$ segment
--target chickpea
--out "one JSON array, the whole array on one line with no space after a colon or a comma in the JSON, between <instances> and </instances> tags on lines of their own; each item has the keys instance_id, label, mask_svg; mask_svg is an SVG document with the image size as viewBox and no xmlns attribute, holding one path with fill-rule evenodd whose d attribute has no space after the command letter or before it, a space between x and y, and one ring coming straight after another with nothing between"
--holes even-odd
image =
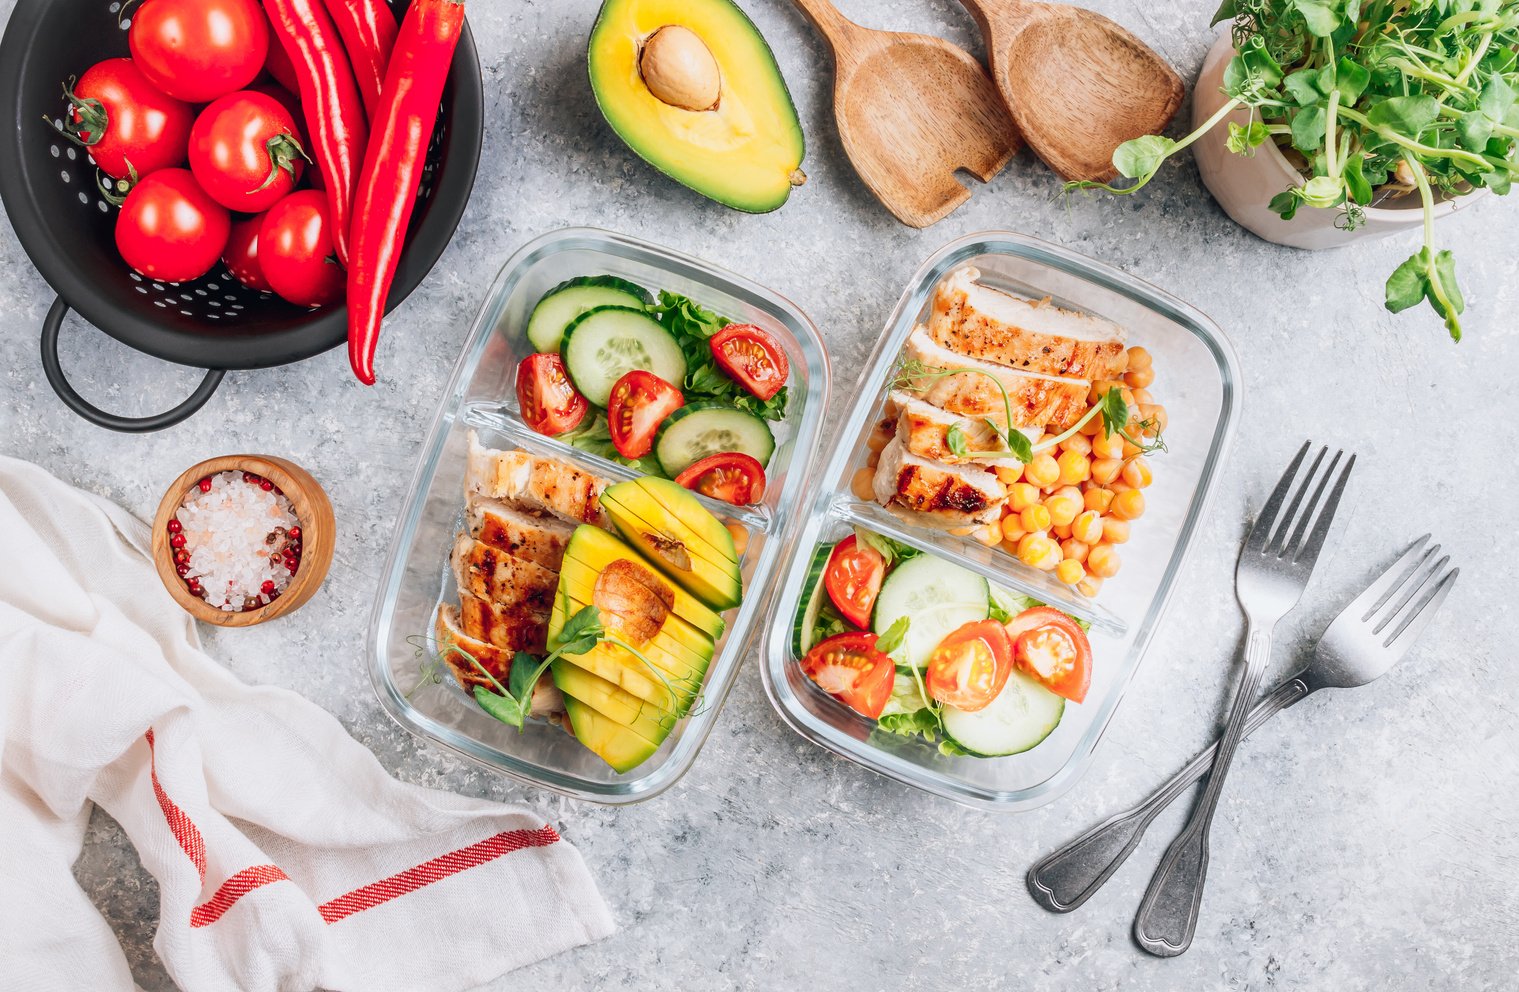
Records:
<instances>
[{"instance_id":1,"label":"chickpea","mask_svg":"<svg viewBox=\"0 0 1519 992\"><path fill-rule=\"evenodd\" d=\"M1089 544L1074 537L1065 539L1061 543L1061 549L1065 560L1081 562L1085 560L1090 550Z\"/></svg>"},{"instance_id":2,"label":"chickpea","mask_svg":"<svg viewBox=\"0 0 1519 992\"><path fill-rule=\"evenodd\" d=\"M1121 475L1124 481L1138 490L1148 487L1153 481L1153 474L1147 461L1141 456L1136 456L1125 463Z\"/></svg>"},{"instance_id":3,"label":"chickpea","mask_svg":"<svg viewBox=\"0 0 1519 992\"><path fill-rule=\"evenodd\" d=\"M1053 495L1060 496L1066 496L1076 500L1079 502L1083 500L1083 492L1081 486L1075 485L1065 485L1056 490Z\"/></svg>"},{"instance_id":4,"label":"chickpea","mask_svg":"<svg viewBox=\"0 0 1519 992\"><path fill-rule=\"evenodd\" d=\"M1058 493L1045 500L1044 505L1049 512L1052 524L1059 526L1070 526L1077 516L1083 510L1084 505L1081 499L1065 493Z\"/></svg>"},{"instance_id":5,"label":"chickpea","mask_svg":"<svg viewBox=\"0 0 1519 992\"><path fill-rule=\"evenodd\" d=\"M876 429L871 432L867 439L867 448L872 452L878 453L887 445L894 435L894 431L883 431L879 424Z\"/></svg>"},{"instance_id":6,"label":"chickpea","mask_svg":"<svg viewBox=\"0 0 1519 992\"><path fill-rule=\"evenodd\" d=\"M1148 389L1144 388L1137 388L1133 390L1133 394L1136 404L1142 409L1146 405L1150 405L1154 403L1153 398Z\"/></svg>"},{"instance_id":7,"label":"chickpea","mask_svg":"<svg viewBox=\"0 0 1519 992\"><path fill-rule=\"evenodd\" d=\"M1086 436L1091 437L1095 436L1102 430L1103 420L1099 414L1084 422L1079 432Z\"/></svg>"},{"instance_id":8,"label":"chickpea","mask_svg":"<svg viewBox=\"0 0 1519 992\"><path fill-rule=\"evenodd\" d=\"M1015 545L1027 532L1022 528L1019 516L1015 513L1004 518L1001 523L1002 533L1004 543L1010 542ZM1010 553L1016 554L1016 547L1012 547Z\"/></svg>"},{"instance_id":9,"label":"chickpea","mask_svg":"<svg viewBox=\"0 0 1519 992\"><path fill-rule=\"evenodd\" d=\"M1122 461L1118 458L1102 458L1091 463L1091 476L1092 480L1103 486L1109 486L1118 479L1122 468Z\"/></svg>"},{"instance_id":10,"label":"chickpea","mask_svg":"<svg viewBox=\"0 0 1519 992\"><path fill-rule=\"evenodd\" d=\"M1155 436L1164 431L1168 423L1167 413L1164 405L1154 404L1148 404L1140 407L1140 414L1146 425L1144 429L1146 436Z\"/></svg>"},{"instance_id":11,"label":"chickpea","mask_svg":"<svg viewBox=\"0 0 1519 992\"><path fill-rule=\"evenodd\" d=\"M1121 520L1129 521L1137 519L1142 516L1145 511L1145 501L1143 493L1138 489L1132 489L1116 495L1111 508L1111 514Z\"/></svg>"},{"instance_id":12,"label":"chickpea","mask_svg":"<svg viewBox=\"0 0 1519 992\"><path fill-rule=\"evenodd\" d=\"M980 528L972 535L978 542L988 547L994 547L1003 540L1003 531L1000 521L995 521Z\"/></svg>"},{"instance_id":13,"label":"chickpea","mask_svg":"<svg viewBox=\"0 0 1519 992\"><path fill-rule=\"evenodd\" d=\"M1038 454L1024 468L1024 477L1027 482L1041 489L1054 484L1060 477L1061 471L1056 459L1047 453Z\"/></svg>"},{"instance_id":14,"label":"chickpea","mask_svg":"<svg viewBox=\"0 0 1519 992\"><path fill-rule=\"evenodd\" d=\"M1054 570L1062 560L1060 548L1052 539L1041 533L1030 533L1020 540L1018 551L1019 558L1025 565L1045 571Z\"/></svg>"},{"instance_id":15,"label":"chickpea","mask_svg":"<svg viewBox=\"0 0 1519 992\"><path fill-rule=\"evenodd\" d=\"M1058 482L1063 485L1070 485L1086 481L1091 477L1091 459L1086 455L1075 451L1067 450L1060 455L1058 461Z\"/></svg>"},{"instance_id":16,"label":"chickpea","mask_svg":"<svg viewBox=\"0 0 1519 992\"><path fill-rule=\"evenodd\" d=\"M1137 389L1146 388L1153 384L1155 377L1154 369L1135 370L1131 369L1124 375L1124 381L1129 387Z\"/></svg>"},{"instance_id":17,"label":"chickpea","mask_svg":"<svg viewBox=\"0 0 1519 992\"><path fill-rule=\"evenodd\" d=\"M1087 436L1077 433L1061 443L1062 450L1069 452L1076 452L1083 455L1089 455L1092 450L1091 440Z\"/></svg>"},{"instance_id":18,"label":"chickpea","mask_svg":"<svg viewBox=\"0 0 1519 992\"><path fill-rule=\"evenodd\" d=\"M1021 532L1017 538L1013 538L1009 537L1006 529L1004 529L1004 539L1000 547L1003 552L1013 557L1018 557L1018 546L1022 536Z\"/></svg>"},{"instance_id":19,"label":"chickpea","mask_svg":"<svg viewBox=\"0 0 1519 992\"><path fill-rule=\"evenodd\" d=\"M746 551L750 540L749 529L737 521L727 520L723 524L732 536L736 555L742 558Z\"/></svg>"},{"instance_id":20,"label":"chickpea","mask_svg":"<svg viewBox=\"0 0 1519 992\"><path fill-rule=\"evenodd\" d=\"M1089 575L1085 579L1080 582L1077 587L1078 591L1083 595L1089 597L1095 597L1101 589L1103 582L1101 578Z\"/></svg>"},{"instance_id":21,"label":"chickpea","mask_svg":"<svg viewBox=\"0 0 1519 992\"><path fill-rule=\"evenodd\" d=\"M1118 519L1114 517L1105 517L1102 521L1102 541L1111 545L1126 543L1130 536L1130 525L1128 521Z\"/></svg>"},{"instance_id":22,"label":"chickpea","mask_svg":"<svg viewBox=\"0 0 1519 992\"><path fill-rule=\"evenodd\" d=\"M1051 529L1051 534L1059 541L1063 541L1071 536L1071 529L1069 525L1062 526L1060 525L1054 525Z\"/></svg>"},{"instance_id":23,"label":"chickpea","mask_svg":"<svg viewBox=\"0 0 1519 992\"><path fill-rule=\"evenodd\" d=\"M1116 496L1119 493L1129 491L1134 488L1125 481L1120 477L1107 486Z\"/></svg>"},{"instance_id":24,"label":"chickpea","mask_svg":"<svg viewBox=\"0 0 1519 992\"><path fill-rule=\"evenodd\" d=\"M1153 358L1146 348L1139 346L1135 346L1128 349L1128 363L1127 367L1129 371L1139 371L1151 369L1153 364Z\"/></svg>"},{"instance_id":25,"label":"chickpea","mask_svg":"<svg viewBox=\"0 0 1519 992\"><path fill-rule=\"evenodd\" d=\"M851 491L856 498L863 501L871 501L875 498L873 484L875 471L868 467L862 467L855 472L851 480Z\"/></svg>"},{"instance_id":26,"label":"chickpea","mask_svg":"<svg viewBox=\"0 0 1519 992\"><path fill-rule=\"evenodd\" d=\"M1122 388L1124 384L1117 380L1098 380L1094 381L1089 392L1089 403L1096 404L1110 389L1117 388Z\"/></svg>"},{"instance_id":27,"label":"chickpea","mask_svg":"<svg viewBox=\"0 0 1519 992\"><path fill-rule=\"evenodd\" d=\"M1039 488L1028 482L1014 483L1010 488L1008 504L1014 511L1019 512L1037 503L1040 497Z\"/></svg>"},{"instance_id":28,"label":"chickpea","mask_svg":"<svg viewBox=\"0 0 1519 992\"><path fill-rule=\"evenodd\" d=\"M1066 558L1056 567L1056 576L1062 583L1074 586L1079 584L1086 576L1085 570L1081 562Z\"/></svg>"},{"instance_id":29,"label":"chickpea","mask_svg":"<svg viewBox=\"0 0 1519 992\"><path fill-rule=\"evenodd\" d=\"M973 535L979 529L979 525L967 526L952 528L947 531L950 535L958 537L968 537Z\"/></svg>"},{"instance_id":30,"label":"chickpea","mask_svg":"<svg viewBox=\"0 0 1519 992\"><path fill-rule=\"evenodd\" d=\"M1091 574L1100 578L1109 578L1116 574L1120 569L1122 563L1119 554L1111 545L1101 544L1091 549L1084 565Z\"/></svg>"},{"instance_id":31,"label":"chickpea","mask_svg":"<svg viewBox=\"0 0 1519 992\"><path fill-rule=\"evenodd\" d=\"M1086 490L1083 495L1084 505L1087 510L1095 511L1101 514L1107 511L1115 494L1111 490L1095 486Z\"/></svg>"},{"instance_id":32,"label":"chickpea","mask_svg":"<svg viewBox=\"0 0 1519 992\"><path fill-rule=\"evenodd\" d=\"M1030 533L1047 531L1052 523L1050 511L1044 505L1036 504L1023 509L1020 516L1020 525L1025 531Z\"/></svg>"},{"instance_id":33,"label":"chickpea","mask_svg":"<svg viewBox=\"0 0 1519 992\"><path fill-rule=\"evenodd\" d=\"M1016 466L1008 465L997 465L994 470L997 477L1004 485L1010 486L1016 484L1022 479L1023 469L1021 465Z\"/></svg>"},{"instance_id":34,"label":"chickpea","mask_svg":"<svg viewBox=\"0 0 1519 992\"><path fill-rule=\"evenodd\" d=\"M1122 454L1124 439L1122 435L1116 432L1109 434L1103 432L1092 439L1092 453L1095 458L1102 459L1113 459L1120 458Z\"/></svg>"},{"instance_id":35,"label":"chickpea","mask_svg":"<svg viewBox=\"0 0 1519 992\"><path fill-rule=\"evenodd\" d=\"M1143 453L1143 449L1136 445L1125 439L1123 442L1122 453L1122 458L1127 459L1134 457ZM1139 436L1142 430L1137 423L1134 423L1131 432L1132 436Z\"/></svg>"},{"instance_id":36,"label":"chickpea","mask_svg":"<svg viewBox=\"0 0 1519 992\"><path fill-rule=\"evenodd\" d=\"M1087 510L1080 514L1073 523L1072 528L1073 538L1089 545L1098 543L1103 539L1104 527L1102 515L1095 510Z\"/></svg>"}]
</instances>

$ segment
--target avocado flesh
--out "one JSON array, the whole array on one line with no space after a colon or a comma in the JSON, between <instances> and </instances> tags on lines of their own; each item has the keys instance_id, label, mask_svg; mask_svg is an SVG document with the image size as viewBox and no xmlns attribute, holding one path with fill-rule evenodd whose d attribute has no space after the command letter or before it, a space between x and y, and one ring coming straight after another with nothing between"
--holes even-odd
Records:
<instances>
[{"instance_id":1,"label":"avocado flesh","mask_svg":"<svg viewBox=\"0 0 1519 992\"><path fill-rule=\"evenodd\" d=\"M735 209L753 213L772 211L786 202L805 154L805 140L793 103L773 54L753 23L731 0L605 0L594 25L588 47L589 76L596 103L612 128L633 150L660 171L700 193ZM722 84L717 108L692 112L663 102L648 89L638 65L644 41L663 26L680 25L695 33L711 52L718 66Z\"/></svg>"},{"instance_id":2,"label":"avocado flesh","mask_svg":"<svg viewBox=\"0 0 1519 992\"><path fill-rule=\"evenodd\" d=\"M572 595L587 603L593 602L592 593L597 576L613 562L621 559L631 561L647 568L673 592L672 614L714 640L722 634L726 623L720 615L681 585L679 578L672 576L668 579L654 568L659 563L647 561L647 556L607 532L589 525L582 525L574 532L565 552L565 561L576 561L585 566L585 572L576 571L570 576L569 585ZM561 585L566 585L565 572L570 570L561 565ZM694 568L698 560L695 555L690 555ZM603 500L603 507L610 514L607 503Z\"/></svg>"},{"instance_id":3,"label":"avocado flesh","mask_svg":"<svg viewBox=\"0 0 1519 992\"><path fill-rule=\"evenodd\" d=\"M601 758L618 773L624 773L640 765L655 753L661 745L649 741L573 697L565 697L565 709L576 738L586 747Z\"/></svg>"},{"instance_id":4,"label":"avocado flesh","mask_svg":"<svg viewBox=\"0 0 1519 992\"><path fill-rule=\"evenodd\" d=\"M610 487L601 497L601 505L620 534L658 569L713 610L720 611L739 606L742 599L742 575L736 557L728 557L733 546L731 535L688 491L669 482L670 489L643 487L641 481ZM727 541L725 549L711 529L709 520Z\"/></svg>"},{"instance_id":5,"label":"avocado flesh","mask_svg":"<svg viewBox=\"0 0 1519 992\"><path fill-rule=\"evenodd\" d=\"M577 700L656 745L662 743L680 718L675 714L629 693L607 680L563 660L558 660L551 666L555 685L563 695Z\"/></svg>"},{"instance_id":6,"label":"avocado flesh","mask_svg":"<svg viewBox=\"0 0 1519 992\"><path fill-rule=\"evenodd\" d=\"M587 655L568 655L563 656L634 692L639 691L605 670L612 660L624 668L630 669L639 680L652 680L657 688L648 698L661 702L668 694L660 679L670 682L678 688L683 686L699 690L711 657L704 658L692 654L682 646L665 639L662 634L636 648L648 659L648 664L615 644L603 642ZM569 617L588 605L571 597L559 596L551 615L548 636L551 644Z\"/></svg>"}]
</instances>

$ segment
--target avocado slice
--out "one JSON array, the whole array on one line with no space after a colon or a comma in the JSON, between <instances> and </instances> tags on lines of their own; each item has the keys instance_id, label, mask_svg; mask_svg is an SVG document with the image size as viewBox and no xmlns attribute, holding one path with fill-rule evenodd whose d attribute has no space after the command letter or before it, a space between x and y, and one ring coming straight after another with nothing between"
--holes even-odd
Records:
<instances>
[{"instance_id":1,"label":"avocado slice","mask_svg":"<svg viewBox=\"0 0 1519 992\"><path fill-rule=\"evenodd\" d=\"M636 647L666 678L686 680L699 686L711 660L711 649L704 653L698 652L663 631L653 639ZM588 605L573 596L561 596L550 617L549 632L550 640L559 631L570 616ZM639 672L650 674L643 662L630 656L630 662ZM607 648L616 645L602 645Z\"/></svg>"},{"instance_id":2,"label":"avocado slice","mask_svg":"<svg viewBox=\"0 0 1519 992\"><path fill-rule=\"evenodd\" d=\"M593 95L606 120L629 147L660 171L698 192L735 209L755 213L772 211L785 203L793 187L806 181L800 167L805 154L805 141L793 102L772 52L754 24L732 0L604 0L588 43L588 68Z\"/></svg>"},{"instance_id":3,"label":"avocado slice","mask_svg":"<svg viewBox=\"0 0 1519 992\"><path fill-rule=\"evenodd\" d=\"M730 532L685 489L667 480L645 478L607 488L601 498L601 506L621 535L666 575L714 610L721 611L738 606L742 599L742 576Z\"/></svg>"},{"instance_id":4,"label":"avocado slice","mask_svg":"<svg viewBox=\"0 0 1519 992\"><path fill-rule=\"evenodd\" d=\"M617 723L586 704L572 697L565 697L565 708L575 735L580 742L619 773L627 772L644 762L658 750L660 744L647 740L628 728Z\"/></svg>"},{"instance_id":5,"label":"avocado slice","mask_svg":"<svg viewBox=\"0 0 1519 992\"><path fill-rule=\"evenodd\" d=\"M663 742L680 718L673 713L627 692L609 681L561 659L554 662L551 668L555 684L564 696L576 699L656 745Z\"/></svg>"},{"instance_id":6,"label":"avocado slice","mask_svg":"<svg viewBox=\"0 0 1519 992\"><path fill-rule=\"evenodd\" d=\"M584 570L569 569L561 565L560 585L569 587L572 595L586 603L594 602L592 592L597 576L616 560L628 560L645 567L651 564L644 555L608 532L589 525L582 525L573 533L565 552L565 562L574 561L586 566ZM672 614L714 640L722 635L726 623L718 613L683 588L679 576L671 576L673 583L654 571L653 576L666 583L673 594ZM602 506L610 515L611 511L604 498ZM689 556L693 564L699 559ZM566 572L571 573L567 581Z\"/></svg>"}]
</instances>

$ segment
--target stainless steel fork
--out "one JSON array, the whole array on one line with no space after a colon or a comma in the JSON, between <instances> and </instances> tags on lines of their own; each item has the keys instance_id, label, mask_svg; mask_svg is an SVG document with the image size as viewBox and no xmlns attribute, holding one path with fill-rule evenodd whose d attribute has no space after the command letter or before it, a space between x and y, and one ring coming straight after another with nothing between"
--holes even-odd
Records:
<instances>
[{"instance_id":1,"label":"stainless steel fork","mask_svg":"<svg viewBox=\"0 0 1519 992\"><path fill-rule=\"evenodd\" d=\"M1138 910L1134 930L1135 940L1149 953L1167 957L1179 955L1189 947L1195 931L1209 858L1209 832L1226 776L1270 660L1273 628L1300 599L1326 538L1355 461L1353 453L1341 468L1344 451L1336 452L1325 471L1319 471L1329 451L1321 447L1307 472L1301 470L1312 443L1307 441L1298 452L1262 510L1243 547L1236 570L1236 594L1247 619L1245 668L1203 793L1185 827L1164 854Z\"/></svg>"},{"instance_id":2,"label":"stainless steel fork","mask_svg":"<svg viewBox=\"0 0 1519 992\"><path fill-rule=\"evenodd\" d=\"M1250 711L1244 736L1248 736L1278 713L1323 688L1347 689L1369 684L1389 671L1404 655L1437 614L1460 573L1425 534L1332 621L1316 645L1310 662L1261 698ZM1071 912L1083 904L1103 885L1134 850L1154 819L1208 772L1218 749L1216 744L1203 751L1141 803L1108 819L1037 862L1028 872L1027 881L1032 896L1042 907L1057 913Z\"/></svg>"}]
</instances>

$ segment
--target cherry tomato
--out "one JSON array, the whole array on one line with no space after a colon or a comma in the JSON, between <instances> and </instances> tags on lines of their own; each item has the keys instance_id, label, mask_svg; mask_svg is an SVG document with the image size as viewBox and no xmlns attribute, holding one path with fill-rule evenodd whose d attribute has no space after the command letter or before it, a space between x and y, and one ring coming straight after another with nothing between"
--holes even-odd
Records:
<instances>
[{"instance_id":1,"label":"cherry tomato","mask_svg":"<svg viewBox=\"0 0 1519 992\"><path fill-rule=\"evenodd\" d=\"M317 190L303 190L286 196L268 210L259 229L258 254L260 268L275 293L297 306L314 307L337 302L344 297L346 277L334 254L328 198Z\"/></svg>"},{"instance_id":2,"label":"cherry tomato","mask_svg":"<svg viewBox=\"0 0 1519 992\"><path fill-rule=\"evenodd\" d=\"M876 634L861 632L835 635L813 646L801 661L802 671L824 690L862 714L874 719L879 717L891 695L896 668L890 657L875 648Z\"/></svg>"},{"instance_id":3,"label":"cherry tomato","mask_svg":"<svg viewBox=\"0 0 1519 992\"><path fill-rule=\"evenodd\" d=\"M759 399L768 401L785 386L789 375L789 363L783 349L772 335L753 324L729 324L710 338L710 346L716 362L727 374Z\"/></svg>"},{"instance_id":4,"label":"cherry tomato","mask_svg":"<svg viewBox=\"0 0 1519 992\"><path fill-rule=\"evenodd\" d=\"M258 259L258 236L265 215L261 214L233 222L227 245L222 256L222 260L234 277L245 286L263 292L274 292L264 274Z\"/></svg>"},{"instance_id":5,"label":"cherry tomato","mask_svg":"<svg viewBox=\"0 0 1519 992\"><path fill-rule=\"evenodd\" d=\"M184 163L194 114L190 106L163 93L148 80L130 58L114 58L95 64L65 91L71 108L65 123L65 133L83 145L100 169L115 179L129 179L134 173L139 177Z\"/></svg>"},{"instance_id":6,"label":"cherry tomato","mask_svg":"<svg viewBox=\"0 0 1519 992\"><path fill-rule=\"evenodd\" d=\"M588 401L578 392L570 381L560 355L556 353L536 353L530 355L519 364L516 380L516 391L523 420L537 433L552 436L571 430L580 424L589 411Z\"/></svg>"},{"instance_id":7,"label":"cherry tomato","mask_svg":"<svg viewBox=\"0 0 1519 992\"><path fill-rule=\"evenodd\" d=\"M1014 645L1014 654L1018 665L1051 691L1073 702L1082 703L1090 687L1092 654L1090 643L1085 631L1067 614L1049 607L1034 607L1011 619L1005 628Z\"/></svg>"},{"instance_id":8,"label":"cherry tomato","mask_svg":"<svg viewBox=\"0 0 1519 992\"><path fill-rule=\"evenodd\" d=\"M270 28L258 0L147 0L132 13L128 39L132 56L145 76L168 95L190 103L207 103L249 85L263 69L270 44Z\"/></svg>"},{"instance_id":9,"label":"cherry tomato","mask_svg":"<svg viewBox=\"0 0 1519 992\"><path fill-rule=\"evenodd\" d=\"M737 506L748 506L762 501L765 490L765 476L763 466L751 456L740 452L726 452L706 457L694 463L676 477L676 482L683 487Z\"/></svg>"},{"instance_id":10,"label":"cherry tomato","mask_svg":"<svg viewBox=\"0 0 1519 992\"><path fill-rule=\"evenodd\" d=\"M209 105L198 117L190 136L189 158L192 171L206 192L228 209L248 213L262 212L294 190L304 170L306 157L293 115L273 96L253 91L241 91L223 96Z\"/></svg>"},{"instance_id":11,"label":"cherry tomato","mask_svg":"<svg viewBox=\"0 0 1519 992\"><path fill-rule=\"evenodd\" d=\"M607 419L612 442L620 454L628 458L643 458L651 451L660 425L670 414L684 405L684 398L679 389L649 371L635 369L625 374L614 384L608 400Z\"/></svg>"},{"instance_id":12,"label":"cherry tomato","mask_svg":"<svg viewBox=\"0 0 1519 992\"><path fill-rule=\"evenodd\" d=\"M216 263L228 241L231 223L228 211L209 197L186 169L162 169L143 178L128 194L116 221L115 236L120 254L133 269L152 279L168 282L185 282L202 276Z\"/></svg>"},{"instance_id":13,"label":"cherry tomato","mask_svg":"<svg viewBox=\"0 0 1519 992\"><path fill-rule=\"evenodd\" d=\"M930 656L925 677L925 687L932 697L948 706L968 712L979 710L990 704L1002 690L1012 670L1012 644L1005 628L993 619L967 623L945 638Z\"/></svg>"},{"instance_id":14,"label":"cherry tomato","mask_svg":"<svg viewBox=\"0 0 1519 992\"><path fill-rule=\"evenodd\" d=\"M830 557L824 576L825 587L831 600L842 615L857 627L866 628L870 626L870 617L886 571L886 562L883 556L873 548L858 542L853 534L836 544Z\"/></svg>"}]
</instances>

